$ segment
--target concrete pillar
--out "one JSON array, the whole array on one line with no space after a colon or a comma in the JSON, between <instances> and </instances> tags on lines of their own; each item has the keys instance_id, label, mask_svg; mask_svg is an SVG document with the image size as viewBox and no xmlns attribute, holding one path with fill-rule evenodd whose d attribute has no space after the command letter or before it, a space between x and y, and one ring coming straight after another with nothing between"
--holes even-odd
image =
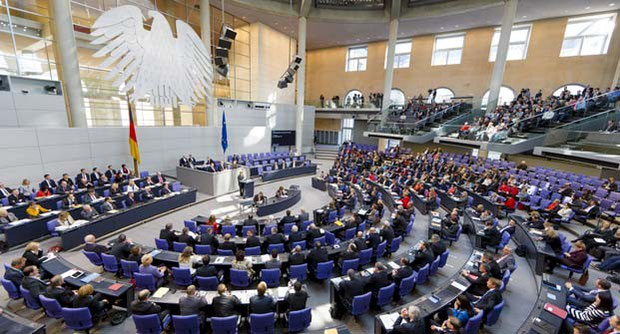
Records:
<instances>
[{"instance_id":1,"label":"concrete pillar","mask_svg":"<svg viewBox=\"0 0 620 334\"><path fill-rule=\"evenodd\" d=\"M306 17L300 16L298 24L298 50L297 54L302 60L297 72L297 95L296 102L297 106L296 111L296 150L298 154L301 154L303 145L302 141L303 139L304 105L305 71L306 55Z\"/></svg>"},{"instance_id":2,"label":"concrete pillar","mask_svg":"<svg viewBox=\"0 0 620 334\"><path fill-rule=\"evenodd\" d=\"M211 37L210 14L210 4L209 0L200 0L200 16L201 38L207 52L211 53ZM215 88L213 84L212 90L205 95L205 110L206 122L208 126L216 126L216 113ZM213 70L213 75L215 78L215 67ZM208 55L212 57L214 55L210 54Z\"/></svg>"},{"instance_id":3,"label":"concrete pillar","mask_svg":"<svg viewBox=\"0 0 620 334\"><path fill-rule=\"evenodd\" d=\"M616 68L614 76L612 80L612 83L610 87L612 88L612 89L618 85L620 78L620 57L619 57Z\"/></svg>"},{"instance_id":4,"label":"concrete pillar","mask_svg":"<svg viewBox=\"0 0 620 334\"><path fill-rule=\"evenodd\" d=\"M86 117L82 92L82 88L77 54L78 54L73 27L70 0L56 0L51 2L51 6L55 36L54 37L60 58L59 61L62 68L62 75L61 79L64 85L64 93L67 98L71 119L69 123L71 127L87 127Z\"/></svg>"},{"instance_id":5,"label":"concrete pillar","mask_svg":"<svg viewBox=\"0 0 620 334\"><path fill-rule=\"evenodd\" d=\"M489 96L487 106L487 110L493 110L497 107L499 94L503 79L506 61L514 18L517 10L518 0L505 0L505 4L499 41L496 58L493 69L491 80L489 86Z\"/></svg>"},{"instance_id":6,"label":"concrete pillar","mask_svg":"<svg viewBox=\"0 0 620 334\"><path fill-rule=\"evenodd\" d=\"M400 14L400 1L392 1L387 49L387 54L383 96L381 111L382 111L381 124L382 128L384 126L388 116L388 108L391 103L390 97L392 88L394 64L395 49L398 31L398 21Z\"/></svg>"}]
</instances>

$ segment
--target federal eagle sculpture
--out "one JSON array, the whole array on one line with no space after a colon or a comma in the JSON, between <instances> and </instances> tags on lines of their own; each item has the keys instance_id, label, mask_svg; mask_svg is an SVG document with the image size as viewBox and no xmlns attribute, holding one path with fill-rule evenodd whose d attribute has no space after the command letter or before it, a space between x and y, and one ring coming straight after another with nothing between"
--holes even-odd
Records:
<instances>
[{"instance_id":1,"label":"federal eagle sculpture","mask_svg":"<svg viewBox=\"0 0 620 334\"><path fill-rule=\"evenodd\" d=\"M212 84L213 74L210 53L192 28L184 22L177 20L176 25L177 38L174 37L169 23L163 15L156 11L148 11L148 15L152 20L150 31L144 28L145 19L140 9L130 5L123 5L105 12L95 21L91 35L97 37L91 44L96 45L105 45L95 53L94 57L109 56L101 65L104 69L115 64L105 78L107 80L115 79L113 86L120 87L123 94L128 94L130 101L145 98L154 106L169 107L176 107L180 104L190 106L196 105L202 96L207 97L213 89Z\"/></svg>"}]
</instances>

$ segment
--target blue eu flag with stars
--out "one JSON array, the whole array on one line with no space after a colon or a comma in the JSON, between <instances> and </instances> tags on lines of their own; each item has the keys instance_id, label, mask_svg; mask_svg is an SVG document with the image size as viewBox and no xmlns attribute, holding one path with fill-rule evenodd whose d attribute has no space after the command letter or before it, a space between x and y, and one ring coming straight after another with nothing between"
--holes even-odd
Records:
<instances>
[{"instance_id":1,"label":"blue eu flag with stars","mask_svg":"<svg viewBox=\"0 0 620 334\"><path fill-rule=\"evenodd\" d=\"M223 112L222 121L221 143L222 148L225 154L228 146L227 132L226 119L225 112Z\"/></svg>"}]
</instances>

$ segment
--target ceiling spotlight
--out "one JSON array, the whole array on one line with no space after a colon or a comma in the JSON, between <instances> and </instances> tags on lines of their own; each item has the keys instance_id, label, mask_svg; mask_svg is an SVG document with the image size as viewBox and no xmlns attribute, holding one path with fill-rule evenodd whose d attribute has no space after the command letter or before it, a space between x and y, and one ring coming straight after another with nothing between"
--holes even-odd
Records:
<instances>
[{"instance_id":1,"label":"ceiling spotlight","mask_svg":"<svg viewBox=\"0 0 620 334\"><path fill-rule=\"evenodd\" d=\"M615 3L610 3L609 6L615 6Z\"/></svg>"},{"instance_id":2,"label":"ceiling spotlight","mask_svg":"<svg viewBox=\"0 0 620 334\"><path fill-rule=\"evenodd\" d=\"M584 8L586 9L587 10L588 10L592 7L588 6Z\"/></svg>"}]
</instances>

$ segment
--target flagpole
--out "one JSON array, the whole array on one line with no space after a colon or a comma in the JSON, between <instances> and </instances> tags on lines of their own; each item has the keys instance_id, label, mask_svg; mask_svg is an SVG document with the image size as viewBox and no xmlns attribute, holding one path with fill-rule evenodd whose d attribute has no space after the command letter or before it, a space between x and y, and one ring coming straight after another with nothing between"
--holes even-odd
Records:
<instances>
[{"instance_id":1,"label":"flagpole","mask_svg":"<svg viewBox=\"0 0 620 334\"><path fill-rule=\"evenodd\" d=\"M130 115L130 119L135 119L133 114L133 110L131 102L128 93L126 93L126 98L128 106L128 110ZM134 170L134 175L135 177L139 177L139 173L138 164L137 160L132 155L133 160Z\"/></svg>"}]
</instances>

